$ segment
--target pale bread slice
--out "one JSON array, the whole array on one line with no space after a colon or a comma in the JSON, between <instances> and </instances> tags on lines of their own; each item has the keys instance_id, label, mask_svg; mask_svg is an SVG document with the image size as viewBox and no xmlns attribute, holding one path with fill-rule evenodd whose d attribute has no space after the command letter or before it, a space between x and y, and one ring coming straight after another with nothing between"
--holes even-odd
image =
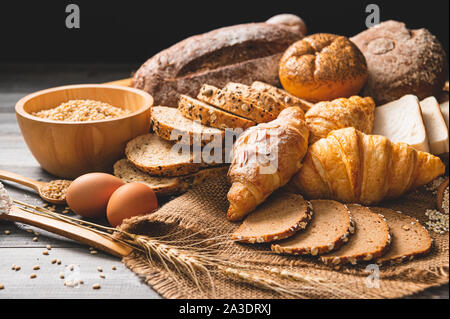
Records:
<instances>
[{"instance_id":1,"label":"pale bread slice","mask_svg":"<svg viewBox=\"0 0 450 319\"><path fill-rule=\"evenodd\" d=\"M299 98L291 94L284 90L263 82L257 81L252 83L251 88L271 95L286 107L299 107L305 112L306 112L315 105L314 104L305 100Z\"/></svg>"},{"instance_id":2,"label":"pale bread slice","mask_svg":"<svg viewBox=\"0 0 450 319\"><path fill-rule=\"evenodd\" d=\"M450 152L449 151L449 134L447 126L443 116L438 102L435 97L431 96L421 101L420 104L421 109L425 126L429 141L430 151L433 155L438 155Z\"/></svg>"},{"instance_id":3,"label":"pale bread slice","mask_svg":"<svg viewBox=\"0 0 450 319\"><path fill-rule=\"evenodd\" d=\"M402 142L406 143L420 151L429 152L429 147L427 135L423 120L418 98L413 95L405 95L404 97L381 106L375 108L373 132L374 135L381 135L386 137L393 142Z\"/></svg>"},{"instance_id":4,"label":"pale bread slice","mask_svg":"<svg viewBox=\"0 0 450 319\"><path fill-rule=\"evenodd\" d=\"M243 100L248 101L264 109L272 114L277 117L281 111L285 109L286 107L284 103L280 103L278 99L274 98L274 96L261 91L255 89L249 86L240 83L230 82L223 88L223 92L229 92L242 97Z\"/></svg>"},{"instance_id":5,"label":"pale bread slice","mask_svg":"<svg viewBox=\"0 0 450 319\"><path fill-rule=\"evenodd\" d=\"M165 196L176 195L183 193L193 186L200 184L210 179L226 174L228 170L228 166L209 168L202 169L195 173L176 177L162 177L150 175L138 169L127 159L121 159L114 164L114 175L118 177L127 183L138 182L145 184L155 191L156 194Z\"/></svg>"},{"instance_id":6,"label":"pale bread slice","mask_svg":"<svg viewBox=\"0 0 450 319\"><path fill-rule=\"evenodd\" d=\"M194 158L191 150L191 146L187 146L187 152L177 152L177 148L173 148L175 144L165 140L154 134L144 134L146 135L139 136L127 143L125 151L126 157L139 169L152 175L161 176L177 176L186 175L198 171L201 167L206 166L202 163L194 162Z\"/></svg>"},{"instance_id":7,"label":"pale bread slice","mask_svg":"<svg viewBox=\"0 0 450 319\"><path fill-rule=\"evenodd\" d=\"M429 252L432 244L432 240L427 230L415 219L400 212L389 209L376 207L370 207L373 211L384 216L390 229L392 237L392 242L389 249L386 254L376 260L376 263L380 265L387 264L396 264L414 259L415 256L423 255Z\"/></svg>"},{"instance_id":8,"label":"pale bread slice","mask_svg":"<svg viewBox=\"0 0 450 319\"><path fill-rule=\"evenodd\" d=\"M192 120L199 121L204 125L221 129L230 129L240 128L243 130L256 125L256 122L247 119L237 115L227 112L203 102L185 95L181 95L179 99L178 108L182 115L187 118Z\"/></svg>"},{"instance_id":9,"label":"pale bread slice","mask_svg":"<svg viewBox=\"0 0 450 319\"><path fill-rule=\"evenodd\" d=\"M170 107L160 106L156 106L151 108L151 121L153 132L160 137L169 141L178 141L182 140L191 145L196 141L196 143L206 144L214 140L223 140L225 135L223 130L202 125L200 122L196 122L185 117L183 115L178 109Z\"/></svg>"},{"instance_id":10,"label":"pale bread slice","mask_svg":"<svg viewBox=\"0 0 450 319\"><path fill-rule=\"evenodd\" d=\"M233 233L232 238L241 242L254 243L265 243L284 239L291 236L297 232L305 228L311 219L313 213L312 208L310 203L303 199L302 195L293 194L282 191L277 191L269 197L265 203L260 206L248 216L237 230Z\"/></svg>"},{"instance_id":11,"label":"pale bread slice","mask_svg":"<svg viewBox=\"0 0 450 319\"><path fill-rule=\"evenodd\" d=\"M215 107L251 120L257 123L262 123L269 122L275 119L275 115L262 108L257 105L257 101L251 101L236 93L224 91L216 87L205 84L202 87L197 97L198 99Z\"/></svg>"},{"instance_id":12,"label":"pale bread slice","mask_svg":"<svg viewBox=\"0 0 450 319\"><path fill-rule=\"evenodd\" d=\"M298 255L320 255L337 249L348 241L350 236L356 229L349 210L344 204L331 200L312 200L311 203L313 207L313 217L307 228L304 231L300 231L291 237L276 244L272 244L272 249L274 252Z\"/></svg>"},{"instance_id":13,"label":"pale bread slice","mask_svg":"<svg viewBox=\"0 0 450 319\"><path fill-rule=\"evenodd\" d=\"M449 127L450 129L449 122L449 101L447 101L441 104L440 105L441 112L445 121L448 130Z\"/></svg>"},{"instance_id":14,"label":"pale bread slice","mask_svg":"<svg viewBox=\"0 0 450 319\"><path fill-rule=\"evenodd\" d=\"M361 205L352 204L347 206L351 213L353 220L356 225L355 233L349 238L347 243L337 250L320 257L320 260L326 264L330 264L334 265L350 263L355 264L360 261L370 261L383 255L389 248L391 237L388 225L383 216L380 215Z\"/></svg>"}]
</instances>

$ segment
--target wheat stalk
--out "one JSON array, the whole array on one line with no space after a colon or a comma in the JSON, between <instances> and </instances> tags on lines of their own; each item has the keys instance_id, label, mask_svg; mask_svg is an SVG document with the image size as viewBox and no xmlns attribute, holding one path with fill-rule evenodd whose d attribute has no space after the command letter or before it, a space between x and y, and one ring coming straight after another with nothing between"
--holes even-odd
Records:
<instances>
[{"instance_id":1,"label":"wheat stalk","mask_svg":"<svg viewBox=\"0 0 450 319\"><path fill-rule=\"evenodd\" d=\"M196 233L176 239L169 239L177 235L181 235L182 231L157 237L151 237L134 234L118 229L101 225L53 212L41 207L14 200L15 204L22 205L19 208L27 212L56 219L88 229L128 245L144 254L149 265L156 268L161 265L174 281L178 281L178 275L186 275L203 294L209 287L211 295L215 295L215 290L212 274L221 274L231 279L245 282L259 288L272 291L286 297L306 298L305 292L312 289L330 290L337 295L344 291L356 298L360 297L352 292L323 278L314 277L282 269L254 265L250 267L245 262L245 256L239 256L238 262L230 257L221 256L217 254L217 246L234 242L227 233L211 238L194 238L201 234ZM120 234L122 238L117 238L111 234L115 232ZM208 279L204 282L202 275Z\"/></svg>"}]
</instances>

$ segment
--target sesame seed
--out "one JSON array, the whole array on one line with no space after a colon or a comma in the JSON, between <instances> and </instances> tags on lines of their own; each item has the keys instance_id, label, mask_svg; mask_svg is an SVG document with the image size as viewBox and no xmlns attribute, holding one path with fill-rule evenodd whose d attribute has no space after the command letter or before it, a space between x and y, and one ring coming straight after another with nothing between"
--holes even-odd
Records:
<instances>
[{"instance_id":1,"label":"sesame seed","mask_svg":"<svg viewBox=\"0 0 450 319\"><path fill-rule=\"evenodd\" d=\"M95 284L91 287L95 290L97 290L101 288L100 284L96 283L98 284Z\"/></svg>"},{"instance_id":2,"label":"sesame seed","mask_svg":"<svg viewBox=\"0 0 450 319\"><path fill-rule=\"evenodd\" d=\"M34 273L33 272L30 276L30 279L33 279L37 277L38 276Z\"/></svg>"},{"instance_id":3,"label":"sesame seed","mask_svg":"<svg viewBox=\"0 0 450 319\"><path fill-rule=\"evenodd\" d=\"M39 265L35 265L33 268L33 270L39 270L40 268L40 266Z\"/></svg>"}]
</instances>

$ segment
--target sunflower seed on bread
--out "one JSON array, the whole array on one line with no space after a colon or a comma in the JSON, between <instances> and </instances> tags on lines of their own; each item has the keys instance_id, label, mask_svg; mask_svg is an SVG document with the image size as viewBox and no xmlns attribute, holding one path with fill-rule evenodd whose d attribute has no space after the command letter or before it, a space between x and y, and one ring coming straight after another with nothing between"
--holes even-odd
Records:
<instances>
[{"instance_id":1,"label":"sunflower seed on bread","mask_svg":"<svg viewBox=\"0 0 450 319\"><path fill-rule=\"evenodd\" d=\"M286 91L266 83L258 81L252 82L251 88L271 95L276 99L282 104L286 107L299 107L306 112L315 105L314 104L305 100L299 98L291 94Z\"/></svg>"},{"instance_id":2,"label":"sunflower seed on bread","mask_svg":"<svg viewBox=\"0 0 450 319\"><path fill-rule=\"evenodd\" d=\"M271 242L277 240L281 240L291 236L297 232L305 228L311 219L313 213L308 202L300 195L279 191L271 195L265 203L260 206L246 218L239 228L233 233L232 238L241 242L254 243L260 243Z\"/></svg>"},{"instance_id":3,"label":"sunflower seed on bread","mask_svg":"<svg viewBox=\"0 0 450 319\"><path fill-rule=\"evenodd\" d=\"M431 248L432 240L428 232L417 220L402 213L390 209L375 207L370 208L375 212L384 216L390 229L392 236L392 242L390 248L385 255L376 259L376 263L381 265L386 264L395 264L411 260L417 256L427 254Z\"/></svg>"},{"instance_id":4,"label":"sunflower seed on bread","mask_svg":"<svg viewBox=\"0 0 450 319\"><path fill-rule=\"evenodd\" d=\"M245 101L256 105L259 107L264 109L277 117L281 111L286 108L285 104L280 102L280 101L270 94L257 90L249 86L239 83L229 82L223 89L224 92L229 92L241 97Z\"/></svg>"},{"instance_id":5,"label":"sunflower seed on bread","mask_svg":"<svg viewBox=\"0 0 450 319\"><path fill-rule=\"evenodd\" d=\"M277 253L282 253L298 255L320 255L337 249L348 241L349 237L355 230L355 226L352 220L351 213L345 205L332 200L312 200L311 202L313 209L313 218L306 229L298 232L294 235L287 239L271 246L272 250ZM340 262L337 258L332 264L337 264Z\"/></svg>"},{"instance_id":6,"label":"sunflower seed on bread","mask_svg":"<svg viewBox=\"0 0 450 319\"><path fill-rule=\"evenodd\" d=\"M191 146L187 145L179 145L175 146L175 144L165 140L154 134L147 134L139 136L127 143L125 153L128 160L141 170L151 175L162 176L178 176L185 175L199 171L203 167L217 166L223 163L222 157L220 163L216 163L206 164L208 163L194 161L194 157ZM180 152L182 148L188 149L184 152Z\"/></svg>"},{"instance_id":7,"label":"sunflower seed on bread","mask_svg":"<svg viewBox=\"0 0 450 319\"><path fill-rule=\"evenodd\" d=\"M227 112L203 102L185 95L181 95L179 99L178 108L183 116L191 120L200 121L203 125L221 129L236 128L241 128L244 130L257 124L255 122L237 115Z\"/></svg>"},{"instance_id":8,"label":"sunflower seed on bread","mask_svg":"<svg viewBox=\"0 0 450 319\"><path fill-rule=\"evenodd\" d=\"M179 140L183 137L189 138L188 144L192 145L198 139L202 145L210 142L216 139L223 140L225 131L215 128L206 126L184 117L180 110L170 107L156 106L151 109L151 120L153 132L160 137L166 140L171 141Z\"/></svg>"},{"instance_id":9,"label":"sunflower seed on bread","mask_svg":"<svg viewBox=\"0 0 450 319\"><path fill-rule=\"evenodd\" d=\"M241 95L234 92L225 91L213 86L205 84L202 87L197 97L198 99L215 107L251 120L257 123L262 123L269 122L275 119L276 115L271 113L257 105L257 101L251 101Z\"/></svg>"},{"instance_id":10,"label":"sunflower seed on bread","mask_svg":"<svg viewBox=\"0 0 450 319\"><path fill-rule=\"evenodd\" d=\"M163 195L167 196L180 194L185 192L191 187L202 183L209 179L215 178L222 175L226 175L229 166L224 166L202 169L197 172L191 174L175 177L163 177L150 175L136 168L131 162L126 159L121 159L114 164L114 175L118 177L127 183L135 182L139 182L147 185L154 190L157 195Z\"/></svg>"},{"instance_id":11,"label":"sunflower seed on bread","mask_svg":"<svg viewBox=\"0 0 450 319\"><path fill-rule=\"evenodd\" d=\"M320 257L320 260L326 264L332 265L334 260L339 260L339 264L343 264L348 263L355 264L360 261L370 261L383 255L389 248L391 237L388 226L383 216L375 213L366 207L358 205L347 205L348 208L356 225L355 233L350 237L348 242L339 249Z\"/></svg>"}]
</instances>

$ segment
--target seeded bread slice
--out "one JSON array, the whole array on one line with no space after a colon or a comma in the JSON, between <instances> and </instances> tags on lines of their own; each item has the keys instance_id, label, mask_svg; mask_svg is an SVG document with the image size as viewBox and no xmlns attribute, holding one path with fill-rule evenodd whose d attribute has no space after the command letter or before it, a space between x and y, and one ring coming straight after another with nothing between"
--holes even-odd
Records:
<instances>
[{"instance_id":1,"label":"seeded bread slice","mask_svg":"<svg viewBox=\"0 0 450 319\"><path fill-rule=\"evenodd\" d=\"M262 82L256 81L252 83L251 88L271 95L286 107L299 107L306 112L315 105L314 104L305 100L299 98L291 94L284 90L278 88L269 84Z\"/></svg>"},{"instance_id":2,"label":"seeded bread slice","mask_svg":"<svg viewBox=\"0 0 450 319\"><path fill-rule=\"evenodd\" d=\"M224 140L224 131L219 129L206 126L188 119L176 108L160 106L155 107L152 107L151 116L151 121L153 132L160 137L166 140L171 141L182 140L182 141L191 145L194 143L194 138L199 139L202 144L206 144L214 140Z\"/></svg>"},{"instance_id":3,"label":"seeded bread slice","mask_svg":"<svg viewBox=\"0 0 450 319\"><path fill-rule=\"evenodd\" d=\"M276 244L272 244L272 249L274 252L298 255L320 255L337 249L348 241L349 237L355 230L355 226L352 220L351 214L346 206L338 202L330 200L313 200L311 203L313 207L313 218L309 225L304 231L300 231L291 237Z\"/></svg>"},{"instance_id":4,"label":"seeded bread slice","mask_svg":"<svg viewBox=\"0 0 450 319\"><path fill-rule=\"evenodd\" d=\"M215 107L251 120L257 123L262 123L269 122L275 119L275 115L262 108L257 105L257 101L251 101L238 94L225 91L210 85L202 85L202 87L197 97L198 99Z\"/></svg>"},{"instance_id":5,"label":"seeded bread slice","mask_svg":"<svg viewBox=\"0 0 450 319\"><path fill-rule=\"evenodd\" d=\"M281 103L270 94L257 90L249 86L242 84L233 82L229 82L223 89L224 92L229 92L236 95L241 96L243 100L248 101L269 112L275 116L278 116L280 112L286 108L285 104Z\"/></svg>"},{"instance_id":6,"label":"seeded bread slice","mask_svg":"<svg viewBox=\"0 0 450 319\"><path fill-rule=\"evenodd\" d=\"M202 167L201 163L194 163L191 152L184 154L173 150L174 143L171 143L153 134L147 134L145 135L139 136L129 142L126 147L125 152L127 159L131 161L137 168L152 175L161 176L179 176L197 172Z\"/></svg>"},{"instance_id":7,"label":"seeded bread slice","mask_svg":"<svg viewBox=\"0 0 450 319\"><path fill-rule=\"evenodd\" d=\"M353 204L347 206L351 213L353 220L356 225L355 234L349 238L349 241L339 249L335 251L320 257L320 260L326 264L331 264L335 265L348 263L355 264L359 261L368 261L381 256L389 249L391 238L388 225L383 216L373 212L369 208Z\"/></svg>"},{"instance_id":8,"label":"seeded bread slice","mask_svg":"<svg viewBox=\"0 0 450 319\"><path fill-rule=\"evenodd\" d=\"M233 233L232 238L241 242L254 243L258 243L271 242L277 240L281 240L291 236L297 232L305 228L311 219L313 213L311 204L305 200L301 195L292 194L281 191L278 191L270 196L267 201L248 216L237 230Z\"/></svg>"},{"instance_id":9,"label":"seeded bread slice","mask_svg":"<svg viewBox=\"0 0 450 319\"><path fill-rule=\"evenodd\" d=\"M157 195L163 195L167 196L180 194L185 192L191 187L202 183L209 179L215 178L226 174L228 170L228 166L209 168L202 169L195 173L176 177L162 177L150 175L138 169L127 159L122 159L115 163L114 168L114 175L118 177L127 183L135 182L139 182L147 185L154 190Z\"/></svg>"},{"instance_id":10,"label":"seeded bread slice","mask_svg":"<svg viewBox=\"0 0 450 319\"><path fill-rule=\"evenodd\" d=\"M430 252L432 241L428 232L417 220L402 213L390 209L374 207L371 210L384 216L390 229L392 237L392 243L388 252L380 258L376 259L376 263L380 265L387 264L396 264L411 260L416 256L422 255Z\"/></svg>"},{"instance_id":11,"label":"seeded bread slice","mask_svg":"<svg viewBox=\"0 0 450 319\"><path fill-rule=\"evenodd\" d=\"M239 116L230 113L214 107L203 102L187 96L181 95L179 100L178 107L179 110L183 116L189 119L199 121L204 125L220 129L235 128L241 128L244 130L257 124L255 122Z\"/></svg>"}]
</instances>

